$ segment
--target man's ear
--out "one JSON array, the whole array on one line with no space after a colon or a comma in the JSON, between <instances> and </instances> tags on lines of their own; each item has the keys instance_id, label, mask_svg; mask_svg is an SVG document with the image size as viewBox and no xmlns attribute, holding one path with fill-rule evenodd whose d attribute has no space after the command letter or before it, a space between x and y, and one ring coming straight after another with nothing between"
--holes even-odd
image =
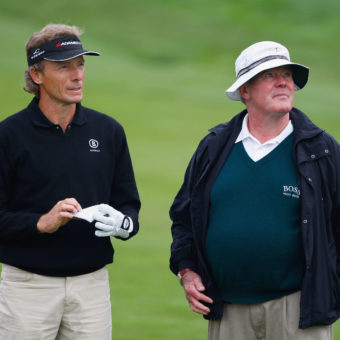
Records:
<instances>
[{"instance_id":1,"label":"man's ear","mask_svg":"<svg viewBox=\"0 0 340 340\"><path fill-rule=\"evenodd\" d=\"M250 98L249 89L248 83L246 83L242 85L239 89L240 94L243 99L244 100L248 100Z\"/></svg>"},{"instance_id":2,"label":"man's ear","mask_svg":"<svg viewBox=\"0 0 340 340\"><path fill-rule=\"evenodd\" d=\"M31 66L28 71L29 71L29 73L32 79L35 83L39 85L42 84L41 75L41 71L37 71L34 67Z\"/></svg>"}]
</instances>

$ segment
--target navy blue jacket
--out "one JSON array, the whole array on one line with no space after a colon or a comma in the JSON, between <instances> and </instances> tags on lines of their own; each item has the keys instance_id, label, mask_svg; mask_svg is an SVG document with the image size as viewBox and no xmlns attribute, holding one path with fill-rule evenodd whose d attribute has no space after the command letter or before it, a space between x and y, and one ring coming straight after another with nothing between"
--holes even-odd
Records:
<instances>
[{"instance_id":1,"label":"navy blue jacket","mask_svg":"<svg viewBox=\"0 0 340 340\"><path fill-rule=\"evenodd\" d=\"M66 198L74 197L83 208L105 202L133 219L134 229L130 236L136 235L138 228L138 215L140 204L127 143L124 131L121 125L111 117L84 107L78 103L74 118L64 134L60 126L51 123L40 110L34 98L27 108L9 117L0 123L0 262L43 275L58 276L68 276L79 275L91 272L112 262L114 253L110 238L94 236L95 226L83 220L72 220L52 234L38 233L37 222L41 215L47 213L57 202Z\"/></svg>"},{"instance_id":2,"label":"navy blue jacket","mask_svg":"<svg viewBox=\"0 0 340 340\"><path fill-rule=\"evenodd\" d=\"M294 128L294 156L297 166L299 187L301 191L301 226L304 252L305 256L305 268L301 291L299 328L305 328L315 325L327 325L333 323L340 315L340 152L340 147L334 138L316 126L300 111L293 108L290 115ZM243 111L227 123L218 125L202 140L192 158L187 169L182 187L178 193L170 210L170 216L173 222L172 227L173 242L171 248L170 269L176 274L181 270L188 267L198 273L201 277L206 289L205 293L213 299L214 303L210 306L211 312L204 318L211 319L218 319L222 317L223 309L223 302L211 273L205 252L205 241L208 224L210 193L213 184L232 148L241 130L242 124L246 111Z\"/></svg>"}]
</instances>

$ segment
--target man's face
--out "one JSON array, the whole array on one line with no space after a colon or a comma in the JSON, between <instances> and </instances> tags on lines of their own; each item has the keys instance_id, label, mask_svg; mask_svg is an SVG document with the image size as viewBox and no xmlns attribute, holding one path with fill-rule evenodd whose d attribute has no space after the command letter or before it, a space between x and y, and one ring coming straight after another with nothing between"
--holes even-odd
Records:
<instances>
[{"instance_id":1,"label":"man's face","mask_svg":"<svg viewBox=\"0 0 340 340\"><path fill-rule=\"evenodd\" d=\"M83 94L83 87L85 75L84 62L84 58L81 56L70 60L59 62L49 61L45 60L44 63L43 71L39 72L40 98L45 100L46 99L57 104L63 104L65 105L78 103L82 100Z\"/></svg>"},{"instance_id":2,"label":"man's face","mask_svg":"<svg viewBox=\"0 0 340 340\"><path fill-rule=\"evenodd\" d=\"M271 69L264 71L256 76L249 82L244 85L240 88L240 92L246 103L248 111L259 112L263 114L286 114L292 109L294 101L294 82L292 77L292 73L289 67L285 66Z\"/></svg>"}]
</instances>

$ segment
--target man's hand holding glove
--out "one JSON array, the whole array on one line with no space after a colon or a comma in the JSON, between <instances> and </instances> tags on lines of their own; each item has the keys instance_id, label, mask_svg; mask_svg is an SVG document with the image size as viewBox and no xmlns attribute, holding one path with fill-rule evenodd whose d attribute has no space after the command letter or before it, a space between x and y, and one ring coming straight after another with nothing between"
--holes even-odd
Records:
<instances>
[{"instance_id":1,"label":"man's hand holding glove","mask_svg":"<svg viewBox=\"0 0 340 340\"><path fill-rule=\"evenodd\" d=\"M95 230L95 235L99 237L114 236L124 238L128 238L130 233L133 229L133 222L130 217L127 216L110 206L106 204L101 204L98 209L100 211L94 213L93 218L97 221L94 226L100 230Z\"/></svg>"}]
</instances>

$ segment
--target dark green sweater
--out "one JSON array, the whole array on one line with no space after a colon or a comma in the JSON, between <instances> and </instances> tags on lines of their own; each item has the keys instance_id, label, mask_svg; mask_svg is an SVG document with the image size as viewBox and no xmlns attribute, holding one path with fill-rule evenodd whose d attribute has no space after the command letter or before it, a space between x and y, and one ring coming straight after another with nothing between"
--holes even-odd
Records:
<instances>
[{"instance_id":1,"label":"dark green sweater","mask_svg":"<svg viewBox=\"0 0 340 340\"><path fill-rule=\"evenodd\" d=\"M234 145L233 149L215 182L211 192L211 201L209 225L206 242L207 257L211 265L213 275L221 291L224 301L236 303L256 303L278 298L296 291L301 288L303 261L302 243L299 222L299 211L300 193L297 182L295 165L292 158L293 142L293 133L271 152L259 161L255 162L248 156L241 142Z\"/></svg>"}]
</instances>

